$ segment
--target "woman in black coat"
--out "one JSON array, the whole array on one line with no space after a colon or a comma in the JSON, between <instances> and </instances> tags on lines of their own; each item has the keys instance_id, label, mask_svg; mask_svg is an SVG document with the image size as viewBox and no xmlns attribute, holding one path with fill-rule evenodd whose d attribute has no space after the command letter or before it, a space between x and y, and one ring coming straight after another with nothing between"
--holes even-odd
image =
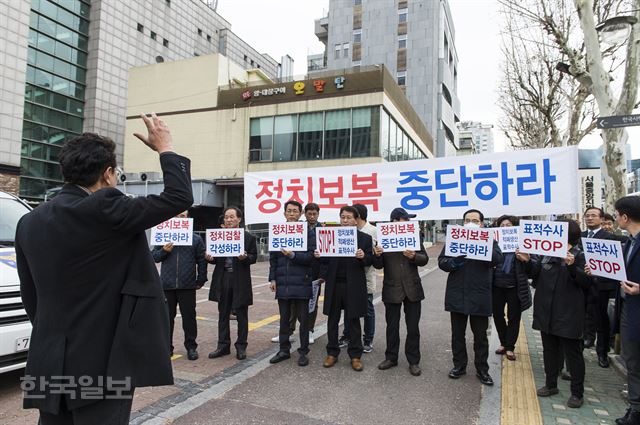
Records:
<instances>
[{"instance_id":1,"label":"woman in black coat","mask_svg":"<svg viewBox=\"0 0 640 425\"><path fill-rule=\"evenodd\" d=\"M528 273L530 267L529 254L516 252L503 253L505 258L494 270L492 293L492 302L494 323L500 340L500 347L496 350L496 354L506 354L507 359L511 361L517 360L514 351L519 333L521 317L522 312L529 308L532 304ZM514 216L503 215L496 221L497 227L510 227L519 225L519 219ZM507 309L507 320L505 320L505 305Z\"/></svg>"},{"instance_id":2,"label":"woman in black coat","mask_svg":"<svg viewBox=\"0 0 640 425\"><path fill-rule=\"evenodd\" d=\"M592 281L585 273L585 258L580 246L580 227L574 220L561 220L569 222L568 240L570 248L565 258L532 256L530 275L533 279L533 285L536 289L534 299L533 328L541 332L543 347L543 356L546 379L546 385L536 391L539 397L551 396L558 393L557 383L558 375L562 367L563 355L572 378L571 383L571 396L567 403L568 407L577 408L583 404L585 365L582 349L582 338L585 314L585 291Z\"/></svg>"}]
</instances>

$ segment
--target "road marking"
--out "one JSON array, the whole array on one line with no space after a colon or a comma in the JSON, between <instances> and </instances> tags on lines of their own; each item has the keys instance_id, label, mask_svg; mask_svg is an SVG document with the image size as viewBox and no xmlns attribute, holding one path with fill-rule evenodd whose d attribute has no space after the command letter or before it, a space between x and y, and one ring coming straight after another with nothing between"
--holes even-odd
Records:
<instances>
[{"instance_id":1,"label":"road marking","mask_svg":"<svg viewBox=\"0 0 640 425\"><path fill-rule=\"evenodd\" d=\"M174 354L171 358L172 362L174 360L180 359L179 358L183 357L182 355L178 354Z\"/></svg>"},{"instance_id":2,"label":"road marking","mask_svg":"<svg viewBox=\"0 0 640 425\"><path fill-rule=\"evenodd\" d=\"M251 323L249 323L249 331L251 331L267 325L274 322L279 320L280 319L280 315L275 315L268 317L257 322Z\"/></svg>"}]
</instances>

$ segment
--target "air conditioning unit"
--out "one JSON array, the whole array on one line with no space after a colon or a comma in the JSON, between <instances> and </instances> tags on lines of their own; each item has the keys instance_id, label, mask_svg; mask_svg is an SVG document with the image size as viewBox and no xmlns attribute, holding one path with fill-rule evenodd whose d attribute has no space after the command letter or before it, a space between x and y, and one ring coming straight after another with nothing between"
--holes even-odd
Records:
<instances>
[{"instance_id":1,"label":"air conditioning unit","mask_svg":"<svg viewBox=\"0 0 640 425\"><path fill-rule=\"evenodd\" d=\"M141 179L141 173L127 173L129 172L122 174L120 177L120 181L123 182L127 182L140 181Z\"/></svg>"},{"instance_id":2,"label":"air conditioning unit","mask_svg":"<svg viewBox=\"0 0 640 425\"><path fill-rule=\"evenodd\" d=\"M157 181L162 180L161 173L159 172L144 172L140 173L140 180L143 181Z\"/></svg>"}]
</instances>

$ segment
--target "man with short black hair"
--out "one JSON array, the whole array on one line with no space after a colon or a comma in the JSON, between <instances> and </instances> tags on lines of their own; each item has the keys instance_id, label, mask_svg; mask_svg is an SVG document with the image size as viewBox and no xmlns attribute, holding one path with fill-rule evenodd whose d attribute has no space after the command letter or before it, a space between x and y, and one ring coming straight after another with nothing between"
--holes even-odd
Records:
<instances>
[{"instance_id":1,"label":"man with short black hair","mask_svg":"<svg viewBox=\"0 0 640 425\"><path fill-rule=\"evenodd\" d=\"M629 232L629 241L623 250L628 280L620 283L620 289L617 293L618 308L621 312L620 325L620 332L622 340L622 356L626 364L628 384L628 401L630 406L624 417L615 420L617 425L640 425L640 325L640 285L636 282L640 282L640 256L638 252L640 247L640 207L640 196L627 196L616 201L615 206L617 213L617 222L620 228Z\"/></svg>"},{"instance_id":2,"label":"man with short black hair","mask_svg":"<svg viewBox=\"0 0 640 425\"><path fill-rule=\"evenodd\" d=\"M142 116L149 135L134 134L153 150L159 153L165 188L160 195L132 198L117 190L115 143L111 139L88 132L67 142L58 155L65 184L57 196L22 217L17 228L15 246L22 301L33 327L24 381L33 381L32 389L25 391L24 408L39 408L41 425L68 423L79 425L107 424L128 424L135 387L171 385L173 380L169 351L169 319L159 275L150 252L145 231L189 208L193 203L189 160L173 152L171 133L165 123L154 114L150 117ZM56 391L56 383L73 382L63 391ZM113 384L125 391L113 391Z\"/></svg>"},{"instance_id":3,"label":"man with short black hair","mask_svg":"<svg viewBox=\"0 0 640 425\"><path fill-rule=\"evenodd\" d=\"M465 332L469 321L474 337L474 362L477 371L476 375L483 385L493 385L493 380L489 374L488 355L489 346L487 334L489 318L492 314L492 293L493 271L494 267L503 261L503 255L498 244L494 241L491 261L484 261L467 259L463 256L457 257L450 257L445 255L445 246L439 256L438 263L441 270L449 272L445 297L445 310L451 313L453 367L449 373L449 378L456 379L466 374L467 356ZM463 214L464 227L475 228L483 227L484 217L480 210L472 209Z\"/></svg>"},{"instance_id":4,"label":"man with short black hair","mask_svg":"<svg viewBox=\"0 0 640 425\"><path fill-rule=\"evenodd\" d=\"M308 228L308 235L309 239L316 240L316 227L322 227L322 224L318 221L319 217L320 207L315 203L312 202L305 205L304 209L304 213ZM315 340L314 330L317 316L318 307L319 303L317 298L316 300L314 310L309 313L308 323L309 335L309 344L314 344ZM319 261L313 261L311 268L311 278L312 282L318 279L319 273ZM290 327L292 331L295 330L295 317L292 316L293 322ZM318 294L318 298L320 297L320 288Z\"/></svg>"}]
</instances>

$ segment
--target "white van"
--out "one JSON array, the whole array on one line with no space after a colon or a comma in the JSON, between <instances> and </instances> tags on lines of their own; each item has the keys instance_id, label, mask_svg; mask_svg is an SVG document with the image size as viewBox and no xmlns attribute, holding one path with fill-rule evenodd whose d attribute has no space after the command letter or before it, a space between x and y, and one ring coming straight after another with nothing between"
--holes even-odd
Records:
<instances>
[{"instance_id":1,"label":"white van","mask_svg":"<svg viewBox=\"0 0 640 425\"><path fill-rule=\"evenodd\" d=\"M0 373L22 368L26 365L27 356L32 328L22 304L20 293L20 284L17 272L15 251L14 247L16 226L20 218L31 210L28 204L7 193L0 191Z\"/></svg>"}]
</instances>

